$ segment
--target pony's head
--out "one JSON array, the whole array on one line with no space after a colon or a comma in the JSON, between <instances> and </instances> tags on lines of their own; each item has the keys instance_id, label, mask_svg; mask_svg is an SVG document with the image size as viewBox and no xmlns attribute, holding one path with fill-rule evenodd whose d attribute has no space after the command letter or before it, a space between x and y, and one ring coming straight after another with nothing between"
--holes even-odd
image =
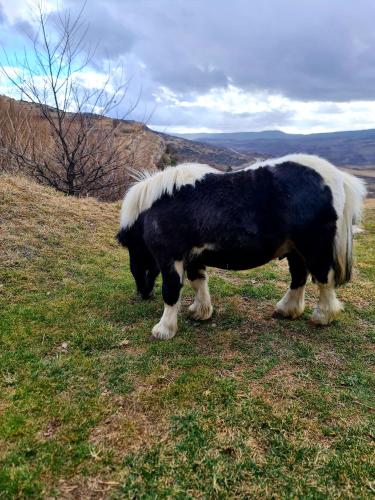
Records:
<instances>
[{"instance_id":1,"label":"pony's head","mask_svg":"<svg viewBox=\"0 0 375 500\"><path fill-rule=\"evenodd\" d=\"M150 297L154 287L155 281L160 271L156 262L152 255L149 251L139 231L134 226L129 229L121 229L117 235L117 239L120 244L128 249L130 262L130 269L136 284L137 290L143 299L147 299Z\"/></svg>"}]
</instances>

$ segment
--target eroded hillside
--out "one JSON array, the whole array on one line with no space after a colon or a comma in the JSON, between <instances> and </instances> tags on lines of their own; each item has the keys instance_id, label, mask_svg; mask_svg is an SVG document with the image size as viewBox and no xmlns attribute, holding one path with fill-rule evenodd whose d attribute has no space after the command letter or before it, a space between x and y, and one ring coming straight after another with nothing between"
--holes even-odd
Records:
<instances>
[{"instance_id":1,"label":"eroded hillside","mask_svg":"<svg viewBox=\"0 0 375 500\"><path fill-rule=\"evenodd\" d=\"M99 198L110 200L120 199L130 181L129 173L135 170L147 170L154 171L182 162L191 162L206 163L221 170L227 170L234 166L250 162L254 159L252 155L233 152L227 149L200 143L155 132L142 123L128 120L117 120L103 116L65 113L64 118L64 127L68 130L66 142L72 141L75 148L77 134L82 133L82 120L89 120L84 131L88 138L78 150L81 158L85 159L92 146L102 145L93 156L102 155L105 161L115 152L114 160L107 167L114 172L106 180L108 185L102 190L97 189L89 192ZM0 169L30 174L44 184L51 180L51 169L60 172L62 167L55 162L61 160L61 152L54 149L54 140L50 126L42 114L40 106L24 101L17 101L0 95ZM57 116L53 108L48 108L50 117ZM39 165L43 166L41 175L37 175ZM49 183L58 187L59 182ZM15 150L16 155L8 153ZM80 165L77 166L79 178ZM83 190L82 195L88 194Z\"/></svg>"}]
</instances>

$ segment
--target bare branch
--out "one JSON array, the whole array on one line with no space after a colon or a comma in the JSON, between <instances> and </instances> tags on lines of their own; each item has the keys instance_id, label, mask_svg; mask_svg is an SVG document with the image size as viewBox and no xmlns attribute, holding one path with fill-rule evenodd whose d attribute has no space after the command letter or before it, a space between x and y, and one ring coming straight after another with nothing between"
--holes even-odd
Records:
<instances>
[{"instance_id":1,"label":"bare branch","mask_svg":"<svg viewBox=\"0 0 375 500\"><path fill-rule=\"evenodd\" d=\"M134 163L134 146L125 142L117 132L122 120L108 120L106 116L122 105L127 93L127 85L122 68L116 68L116 72L121 77L114 87L111 68L108 64L106 79L100 88L86 89L80 82L80 75L88 69L95 51L86 46L88 27L82 20L86 3L83 3L77 15L73 16L70 11L58 11L53 18L45 13L40 3L37 12L38 27L32 40L32 56L25 50L22 57L15 56L13 63L5 53L6 65L0 66L0 70L14 88L30 103L27 112L9 102L6 109L0 115L0 129L5 131L0 138L0 168L17 168L32 175L40 181L68 194L80 195L97 194L125 184L127 177L125 166ZM140 98L124 115L134 110ZM16 74L7 68L18 67Z\"/></svg>"}]
</instances>

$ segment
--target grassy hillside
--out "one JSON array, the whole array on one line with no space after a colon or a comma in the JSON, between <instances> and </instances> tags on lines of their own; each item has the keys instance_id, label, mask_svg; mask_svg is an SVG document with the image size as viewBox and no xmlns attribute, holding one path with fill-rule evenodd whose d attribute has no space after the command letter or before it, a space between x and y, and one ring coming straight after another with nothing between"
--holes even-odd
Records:
<instances>
[{"instance_id":1,"label":"grassy hillside","mask_svg":"<svg viewBox=\"0 0 375 500\"><path fill-rule=\"evenodd\" d=\"M315 328L306 321L315 299L314 286L308 285L308 310L302 319L291 322L271 319L274 304L287 288L288 277L284 263L275 263L247 272L211 272L211 288L215 311L212 321L202 324L188 320L186 310L193 294L189 286L185 287L179 333L171 342L149 342L149 332L162 311L159 282L154 300L142 303L135 295L125 251L117 246L113 237L117 229L118 205L68 198L21 178L1 177L0 182L1 264L0 315L0 498L38 497L83 498L123 497L128 498L222 498L258 496L268 498L369 498L375 493L374 412L375 309L375 202L367 206L364 232L356 240L357 265L353 283L340 290L339 295L347 304L345 313L331 327Z\"/></svg>"}]
</instances>

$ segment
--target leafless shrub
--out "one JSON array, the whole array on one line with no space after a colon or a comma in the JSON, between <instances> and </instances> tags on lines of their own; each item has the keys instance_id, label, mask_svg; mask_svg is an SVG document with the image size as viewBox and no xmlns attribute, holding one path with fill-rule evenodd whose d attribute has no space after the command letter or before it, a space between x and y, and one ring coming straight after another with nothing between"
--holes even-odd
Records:
<instances>
[{"instance_id":1,"label":"leafless shrub","mask_svg":"<svg viewBox=\"0 0 375 500\"><path fill-rule=\"evenodd\" d=\"M43 184L49 185L67 194L76 196L93 195L100 198L115 199L128 181L127 167L132 166L135 152L133 143L125 141L117 131L121 121L106 117L122 104L127 94L127 88L122 72L116 69L119 76L117 84L113 81L111 68L107 68L107 76L100 86L94 85L92 89L83 85L81 79L91 62L94 53L85 43L87 28L81 20L83 9L73 18L70 11L60 12L52 18L39 7L38 14L38 28L32 39L32 57L25 52L22 58L16 57L11 61L7 56L7 65L1 65L0 70L14 87L29 104L21 110L10 101L3 103L0 112L0 166L3 170L18 169L31 175ZM134 108L136 103L127 110L128 115ZM8 68L19 68L14 72Z\"/></svg>"}]
</instances>

